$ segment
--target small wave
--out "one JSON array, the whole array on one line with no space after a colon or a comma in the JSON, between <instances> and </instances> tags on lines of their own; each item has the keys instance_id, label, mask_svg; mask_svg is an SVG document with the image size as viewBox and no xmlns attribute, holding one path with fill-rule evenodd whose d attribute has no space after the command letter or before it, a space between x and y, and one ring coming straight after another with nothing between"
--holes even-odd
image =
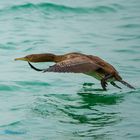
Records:
<instances>
[{"instance_id":1,"label":"small wave","mask_svg":"<svg viewBox=\"0 0 140 140\"><path fill-rule=\"evenodd\" d=\"M121 28L129 28L127 29L136 28L140 28L140 24L125 24L127 25L122 25L118 27Z\"/></svg>"},{"instance_id":2,"label":"small wave","mask_svg":"<svg viewBox=\"0 0 140 140\"><path fill-rule=\"evenodd\" d=\"M120 53L133 54L138 54L139 52L138 51L133 49L134 50L130 49L121 49L119 50L114 50L114 52Z\"/></svg>"},{"instance_id":3,"label":"small wave","mask_svg":"<svg viewBox=\"0 0 140 140\"><path fill-rule=\"evenodd\" d=\"M2 10L0 10L1 11L7 10L12 11L23 10L32 9L30 10L34 9L43 10L47 10L47 12L50 12L57 11L65 13L69 12L76 13L101 13L116 12L116 7L112 5L108 6L104 6L88 7L73 7L62 5L51 3L43 3L35 4L31 3L27 3L25 4L17 5L9 7L10 8L6 8Z\"/></svg>"},{"instance_id":4,"label":"small wave","mask_svg":"<svg viewBox=\"0 0 140 140\"><path fill-rule=\"evenodd\" d=\"M16 121L5 125L1 125L0 127L6 127L15 126L21 124L21 121Z\"/></svg>"},{"instance_id":5,"label":"small wave","mask_svg":"<svg viewBox=\"0 0 140 140\"><path fill-rule=\"evenodd\" d=\"M51 84L45 83L47 82L35 81L16 81L15 83L21 86L49 86Z\"/></svg>"},{"instance_id":6,"label":"small wave","mask_svg":"<svg viewBox=\"0 0 140 140\"><path fill-rule=\"evenodd\" d=\"M15 49L12 45L8 44L10 45L6 44L7 45L0 44L0 51L1 49L4 50L15 50Z\"/></svg>"},{"instance_id":7,"label":"small wave","mask_svg":"<svg viewBox=\"0 0 140 140\"><path fill-rule=\"evenodd\" d=\"M3 91L15 91L20 90L20 87L13 85L0 84L0 90Z\"/></svg>"},{"instance_id":8,"label":"small wave","mask_svg":"<svg viewBox=\"0 0 140 140\"><path fill-rule=\"evenodd\" d=\"M1 132L0 133L0 134L13 135L17 135L26 134L26 132L22 131L15 131L7 129L8 130L5 130Z\"/></svg>"},{"instance_id":9,"label":"small wave","mask_svg":"<svg viewBox=\"0 0 140 140\"><path fill-rule=\"evenodd\" d=\"M9 129L12 127L18 127L16 126L21 125L21 121L14 121L16 122L12 122L8 124L2 125L0 126L2 130L1 129L0 134L6 135L4 134L9 135L17 135L26 134L26 130L18 130L20 129L16 130L11 129L13 130Z\"/></svg>"},{"instance_id":10,"label":"small wave","mask_svg":"<svg viewBox=\"0 0 140 140\"><path fill-rule=\"evenodd\" d=\"M8 9L16 10L23 9L31 8L35 8L37 6L35 4L29 3L25 3L27 4L17 5L13 6Z\"/></svg>"},{"instance_id":11,"label":"small wave","mask_svg":"<svg viewBox=\"0 0 140 140\"><path fill-rule=\"evenodd\" d=\"M140 58L139 58L130 59L133 61L136 62L140 62Z\"/></svg>"},{"instance_id":12,"label":"small wave","mask_svg":"<svg viewBox=\"0 0 140 140\"><path fill-rule=\"evenodd\" d=\"M41 8L52 11L52 10L57 11L64 12L68 12L83 13L91 13L95 12L99 13L110 12L115 12L115 9L111 7L107 6L103 6L91 7L73 7L61 5L49 3L42 3L35 6L39 7L37 8Z\"/></svg>"}]
</instances>

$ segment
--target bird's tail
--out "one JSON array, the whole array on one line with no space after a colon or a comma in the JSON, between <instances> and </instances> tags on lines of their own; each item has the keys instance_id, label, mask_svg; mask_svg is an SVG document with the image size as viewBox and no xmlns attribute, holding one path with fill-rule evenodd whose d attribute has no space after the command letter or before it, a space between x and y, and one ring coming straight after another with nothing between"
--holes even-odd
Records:
<instances>
[{"instance_id":1,"label":"bird's tail","mask_svg":"<svg viewBox=\"0 0 140 140\"><path fill-rule=\"evenodd\" d=\"M33 69L37 71L44 71L44 69L40 69L35 67L29 62L28 61L29 66Z\"/></svg>"},{"instance_id":2,"label":"bird's tail","mask_svg":"<svg viewBox=\"0 0 140 140\"><path fill-rule=\"evenodd\" d=\"M119 82L120 82L124 85L132 89L136 89L134 87L125 81L123 80L119 80Z\"/></svg>"}]
</instances>

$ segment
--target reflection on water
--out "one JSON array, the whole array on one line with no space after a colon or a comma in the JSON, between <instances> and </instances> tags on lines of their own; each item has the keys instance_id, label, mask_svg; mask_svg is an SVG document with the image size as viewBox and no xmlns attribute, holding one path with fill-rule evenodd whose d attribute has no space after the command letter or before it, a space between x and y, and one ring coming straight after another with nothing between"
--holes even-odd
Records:
<instances>
[{"instance_id":1,"label":"reflection on water","mask_svg":"<svg viewBox=\"0 0 140 140\"><path fill-rule=\"evenodd\" d=\"M33 108L32 109L32 110L35 114L40 116L44 118L45 117L50 117L54 119L57 115L57 123L62 126L67 126L66 130L63 130L61 133L65 134L66 133L73 135L75 137L93 137L98 139L105 138L106 136L106 132L107 132L109 127L121 121L121 118L118 111L115 110L116 105L120 103L123 99L123 95L111 94L102 94L102 90L100 94L98 94L95 90L93 94L93 92L89 93L83 92L82 94L81 92L76 94L54 94L44 95L40 97L37 98ZM68 130L67 130L70 126L74 126L72 131ZM107 108L109 107L107 106L113 106L111 107ZM107 133L107 135L109 135L109 133Z\"/></svg>"},{"instance_id":2,"label":"reflection on water","mask_svg":"<svg viewBox=\"0 0 140 140\"><path fill-rule=\"evenodd\" d=\"M107 91L102 90L104 89L94 88L82 88L77 94L82 97L83 100L86 100L84 101L91 105L100 105L98 104L102 105L100 104L107 105L114 105L121 101L122 101L123 95L118 93L110 93Z\"/></svg>"},{"instance_id":3,"label":"reflection on water","mask_svg":"<svg viewBox=\"0 0 140 140\"><path fill-rule=\"evenodd\" d=\"M80 93L78 94L82 97L83 103L88 104L88 106L103 105L114 105L121 101L122 101L122 97L124 96L120 95L115 95L117 94L111 95L104 95L100 94L99 96L99 94L87 93Z\"/></svg>"}]
</instances>

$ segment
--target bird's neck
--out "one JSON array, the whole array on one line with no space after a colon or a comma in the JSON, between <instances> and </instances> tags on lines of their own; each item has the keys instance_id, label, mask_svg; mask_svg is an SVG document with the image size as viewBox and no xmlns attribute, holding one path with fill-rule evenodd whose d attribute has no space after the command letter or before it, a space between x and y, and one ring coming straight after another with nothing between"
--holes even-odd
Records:
<instances>
[{"instance_id":1,"label":"bird's neck","mask_svg":"<svg viewBox=\"0 0 140 140\"><path fill-rule=\"evenodd\" d=\"M63 55L56 55L49 53L45 54L41 54L40 57L40 61L43 62L55 62L55 63L59 62L63 60Z\"/></svg>"}]
</instances>

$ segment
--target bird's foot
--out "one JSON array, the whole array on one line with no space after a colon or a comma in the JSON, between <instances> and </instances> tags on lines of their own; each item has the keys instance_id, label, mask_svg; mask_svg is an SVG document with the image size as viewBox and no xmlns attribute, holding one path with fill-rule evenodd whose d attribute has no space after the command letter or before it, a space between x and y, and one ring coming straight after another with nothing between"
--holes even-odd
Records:
<instances>
[{"instance_id":1,"label":"bird's foot","mask_svg":"<svg viewBox=\"0 0 140 140\"><path fill-rule=\"evenodd\" d=\"M101 81L101 85L103 89L104 90L108 90L106 88L108 84L103 78Z\"/></svg>"}]
</instances>

